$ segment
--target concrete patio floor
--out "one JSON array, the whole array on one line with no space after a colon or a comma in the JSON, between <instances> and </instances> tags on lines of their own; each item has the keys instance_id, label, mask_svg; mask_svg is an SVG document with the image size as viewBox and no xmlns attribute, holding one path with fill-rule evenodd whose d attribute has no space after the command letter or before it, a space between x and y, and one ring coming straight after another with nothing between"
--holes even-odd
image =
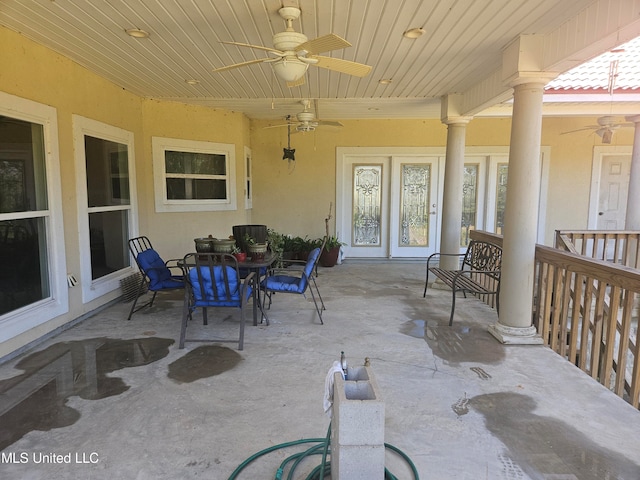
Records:
<instances>
[{"instance_id":1,"label":"concrete patio floor","mask_svg":"<svg viewBox=\"0 0 640 480\"><path fill-rule=\"evenodd\" d=\"M594 479L640 479L640 412L544 346L503 346L487 333L487 327L497 320L495 312L474 298L458 300L454 327L448 327L450 292L430 289L423 299L424 265L410 262L346 262L333 268L319 268L318 284L326 304L325 325L320 325L312 302L296 295L277 295L269 314L271 325L252 326L249 313L244 351L237 351L237 344L191 343L183 350L177 349L182 301L181 293L159 296L154 307L135 314L131 321L125 321L130 303L117 303L0 367L0 479L227 479L245 459L261 450L282 443L325 436L330 420L322 409L325 375L343 350L351 365L361 364L368 356L385 404L385 442L397 447L411 459L422 479ZM247 466L237 479L272 479L284 458L306 447L296 446L264 455ZM226 310L210 313L210 326L202 327L199 314L189 330L236 334L239 311ZM414 478L406 462L393 452L386 452L386 467L401 480ZM314 457L297 468L295 478L304 478L321 459Z\"/></svg>"}]
</instances>

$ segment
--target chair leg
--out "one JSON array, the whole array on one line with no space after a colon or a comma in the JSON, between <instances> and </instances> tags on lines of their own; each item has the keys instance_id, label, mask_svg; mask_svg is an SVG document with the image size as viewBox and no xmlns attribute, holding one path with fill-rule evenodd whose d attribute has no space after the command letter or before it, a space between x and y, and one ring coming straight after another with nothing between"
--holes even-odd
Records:
<instances>
[{"instance_id":1,"label":"chair leg","mask_svg":"<svg viewBox=\"0 0 640 480\"><path fill-rule=\"evenodd\" d=\"M208 325L208 319L207 308L205 307L201 310L203 310L203 325Z\"/></svg>"},{"instance_id":2,"label":"chair leg","mask_svg":"<svg viewBox=\"0 0 640 480\"><path fill-rule=\"evenodd\" d=\"M185 298L183 307L182 320L180 337L179 344L179 349L183 349L184 347L186 335L187 323L189 319L189 315L188 312L189 308L187 299Z\"/></svg>"},{"instance_id":3,"label":"chair leg","mask_svg":"<svg viewBox=\"0 0 640 480\"><path fill-rule=\"evenodd\" d=\"M245 324L245 322L244 307L243 309L241 305L240 310L241 317L240 322L240 328L239 339L238 350L243 350Z\"/></svg>"},{"instance_id":4,"label":"chair leg","mask_svg":"<svg viewBox=\"0 0 640 480\"><path fill-rule=\"evenodd\" d=\"M319 297L322 304L322 309L318 308L318 304L313 291L313 287L310 287L309 289L311 293L316 309L317 312L321 322L322 325L323 323L322 312L325 308L324 309L324 304L321 297L318 288L317 290L317 285L313 279L313 282L316 288Z\"/></svg>"},{"instance_id":5,"label":"chair leg","mask_svg":"<svg viewBox=\"0 0 640 480\"><path fill-rule=\"evenodd\" d=\"M323 300L319 291L319 289L315 280L315 278L313 281L316 291L321 302L322 308L322 310L326 310Z\"/></svg>"},{"instance_id":6,"label":"chair leg","mask_svg":"<svg viewBox=\"0 0 640 480\"><path fill-rule=\"evenodd\" d=\"M130 320L133 314L136 310L135 309L137 302L141 294L145 281L144 277L143 277L140 283L130 310L127 320Z\"/></svg>"}]
</instances>

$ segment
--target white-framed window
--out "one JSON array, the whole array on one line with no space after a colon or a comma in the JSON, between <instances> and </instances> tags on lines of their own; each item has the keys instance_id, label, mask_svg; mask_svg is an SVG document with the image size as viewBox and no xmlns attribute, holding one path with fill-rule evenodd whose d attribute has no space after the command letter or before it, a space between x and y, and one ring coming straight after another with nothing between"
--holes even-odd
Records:
<instances>
[{"instance_id":1,"label":"white-framed window","mask_svg":"<svg viewBox=\"0 0 640 480\"><path fill-rule=\"evenodd\" d=\"M57 113L55 108L8 94L0 91L0 259L2 266L0 273L0 342L8 340L68 312L68 295L66 279L66 266L58 144Z\"/></svg>"},{"instance_id":2,"label":"white-framed window","mask_svg":"<svg viewBox=\"0 0 640 480\"><path fill-rule=\"evenodd\" d=\"M245 146L244 148L245 182L244 186L245 190L244 194L245 200L245 209L251 209L252 207L253 188L252 175L252 162L251 149Z\"/></svg>"},{"instance_id":3,"label":"white-framed window","mask_svg":"<svg viewBox=\"0 0 640 480\"><path fill-rule=\"evenodd\" d=\"M133 272L128 246L128 239L137 235L137 211L136 207L134 141L133 133L110 125L77 115L73 115L74 143L77 186L78 216L83 302L87 302L120 288L120 279Z\"/></svg>"},{"instance_id":4,"label":"white-framed window","mask_svg":"<svg viewBox=\"0 0 640 480\"><path fill-rule=\"evenodd\" d=\"M235 148L234 144L226 144L159 137L153 137L152 140L156 212L206 211L233 210L237 208L236 203Z\"/></svg>"}]
</instances>

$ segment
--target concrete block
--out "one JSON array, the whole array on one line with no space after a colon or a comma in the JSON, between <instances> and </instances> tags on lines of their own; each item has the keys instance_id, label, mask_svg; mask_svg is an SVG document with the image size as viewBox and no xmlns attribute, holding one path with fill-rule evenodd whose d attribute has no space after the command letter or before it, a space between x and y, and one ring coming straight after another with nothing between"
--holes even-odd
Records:
<instances>
[{"instance_id":1,"label":"concrete block","mask_svg":"<svg viewBox=\"0 0 640 480\"><path fill-rule=\"evenodd\" d=\"M336 452L332 444L331 457L331 476L332 480L383 480L385 472L385 446L351 446L341 445Z\"/></svg>"},{"instance_id":2,"label":"concrete block","mask_svg":"<svg viewBox=\"0 0 640 480\"><path fill-rule=\"evenodd\" d=\"M379 388L370 367L349 367L346 381L339 372L334 375L334 390L331 441L331 454L332 476L333 480L346 479L360 479L375 480L384 478L384 430L385 416L384 405Z\"/></svg>"}]
</instances>

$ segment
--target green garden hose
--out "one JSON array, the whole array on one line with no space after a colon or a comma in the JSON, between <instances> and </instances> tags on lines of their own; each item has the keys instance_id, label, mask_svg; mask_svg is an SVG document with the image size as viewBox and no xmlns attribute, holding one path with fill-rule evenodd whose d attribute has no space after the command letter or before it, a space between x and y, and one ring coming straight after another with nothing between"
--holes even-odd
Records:
<instances>
[{"instance_id":1,"label":"green garden hose","mask_svg":"<svg viewBox=\"0 0 640 480\"><path fill-rule=\"evenodd\" d=\"M305 451L301 451L286 458L280 465L276 472L274 480L282 480L287 464L292 463L286 480L293 480L294 471L301 462L311 455L322 455L321 463L312 470L305 480L323 480L326 476L330 474L330 463L327 459L327 456L330 452L330 438L331 426L330 424L325 438L311 438L288 442L272 446L258 452L252 455L241 463L234 471L231 475L228 480L234 480L238 477L239 473L251 463L262 456L277 450L307 443L316 443ZM408 456L398 448L392 445L385 443L385 447L401 456L411 469L415 480L420 480L416 467ZM397 477L390 472L385 467L385 480L397 480Z\"/></svg>"}]
</instances>

